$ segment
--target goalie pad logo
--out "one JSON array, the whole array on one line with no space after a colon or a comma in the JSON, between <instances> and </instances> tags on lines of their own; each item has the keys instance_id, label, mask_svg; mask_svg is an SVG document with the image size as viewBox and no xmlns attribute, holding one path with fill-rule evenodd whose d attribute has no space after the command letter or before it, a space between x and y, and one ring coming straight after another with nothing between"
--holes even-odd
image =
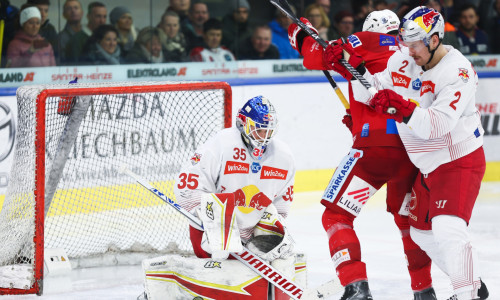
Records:
<instances>
[{"instance_id":1,"label":"goalie pad logo","mask_svg":"<svg viewBox=\"0 0 500 300\"><path fill-rule=\"evenodd\" d=\"M213 202L207 202L206 209L206 213L207 217L211 218L210 219L214 220L214 214L212 206L213 206Z\"/></svg>"},{"instance_id":2,"label":"goalie pad logo","mask_svg":"<svg viewBox=\"0 0 500 300\"><path fill-rule=\"evenodd\" d=\"M208 261L204 266L204 268L222 268L221 266L221 262L217 261Z\"/></svg>"}]
</instances>

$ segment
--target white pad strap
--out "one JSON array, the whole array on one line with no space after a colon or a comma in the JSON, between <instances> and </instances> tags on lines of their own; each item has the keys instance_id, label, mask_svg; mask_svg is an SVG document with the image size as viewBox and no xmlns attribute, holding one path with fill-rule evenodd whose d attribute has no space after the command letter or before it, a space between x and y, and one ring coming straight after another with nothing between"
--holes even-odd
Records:
<instances>
[{"instance_id":1,"label":"white pad strap","mask_svg":"<svg viewBox=\"0 0 500 300\"><path fill-rule=\"evenodd\" d=\"M243 250L235 213L235 200L233 192L224 194L206 194L202 195L199 215L204 227L204 232L201 245L204 250L212 254L212 258L217 259L226 259L230 252L240 252Z\"/></svg>"}]
</instances>

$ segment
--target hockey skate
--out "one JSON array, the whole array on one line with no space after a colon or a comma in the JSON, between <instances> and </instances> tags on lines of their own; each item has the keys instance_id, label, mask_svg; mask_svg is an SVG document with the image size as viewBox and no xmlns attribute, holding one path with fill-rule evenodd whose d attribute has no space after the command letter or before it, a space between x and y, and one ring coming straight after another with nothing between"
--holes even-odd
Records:
<instances>
[{"instance_id":1,"label":"hockey skate","mask_svg":"<svg viewBox=\"0 0 500 300\"><path fill-rule=\"evenodd\" d=\"M431 286L430 288L421 291L415 292L414 293L414 300L437 300L437 298L434 290Z\"/></svg>"},{"instance_id":2,"label":"hockey skate","mask_svg":"<svg viewBox=\"0 0 500 300\"><path fill-rule=\"evenodd\" d=\"M341 300L373 300L373 298L369 289L369 286L367 281L359 281L346 285L345 288L344 295L339 299Z\"/></svg>"},{"instance_id":3,"label":"hockey skate","mask_svg":"<svg viewBox=\"0 0 500 300\"><path fill-rule=\"evenodd\" d=\"M483 300L488 299L489 296L489 292L486 286L482 280L480 280L481 282L481 286L479 290L478 291L478 295L480 297L474 300ZM452 296L446 300L458 300L458 297L455 295Z\"/></svg>"}]
</instances>

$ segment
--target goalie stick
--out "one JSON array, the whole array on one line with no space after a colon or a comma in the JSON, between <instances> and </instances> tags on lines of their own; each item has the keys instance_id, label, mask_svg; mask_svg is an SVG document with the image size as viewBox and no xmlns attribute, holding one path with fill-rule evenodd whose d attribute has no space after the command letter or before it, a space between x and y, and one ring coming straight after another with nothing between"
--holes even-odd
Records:
<instances>
[{"instance_id":1,"label":"goalie stick","mask_svg":"<svg viewBox=\"0 0 500 300\"><path fill-rule=\"evenodd\" d=\"M262 259L243 246L243 251L239 253L231 253L231 256L235 258L264 278L273 285L277 287L293 299L296 300L301 300L323 299L340 292L343 288L338 280L333 280L326 283L317 288L308 289L304 289L297 285L290 279L282 274L267 262ZM138 183L175 209L186 217L199 228L204 228L201 220L183 208L177 203L149 184L149 182L133 172L125 166L121 166L120 172L126 174L132 178Z\"/></svg>"},{"instance_id":2,"label":"goalie stick","mask_svg":"<svg viewBox=\"0 0 500 300\"><path fill-rule=\"evenodd\" d=\"M314 32L298 18L294 14L290 7L289 3L285 0L268 0L286 15L303 30L324 48L328 47L328 43L325 41ZM377 90L353 67L344 59L340 59L339 62L369 91L372 96L376 94ZM337 94L338 95L335 82L331 76L326 76L334 88ZM396 113L396 108L389 107L386 113L392 114ZM325 74L331 75L327 71L324 71ZM342 99L340 100L344 103Z\"/></svg>"}]
</instances>

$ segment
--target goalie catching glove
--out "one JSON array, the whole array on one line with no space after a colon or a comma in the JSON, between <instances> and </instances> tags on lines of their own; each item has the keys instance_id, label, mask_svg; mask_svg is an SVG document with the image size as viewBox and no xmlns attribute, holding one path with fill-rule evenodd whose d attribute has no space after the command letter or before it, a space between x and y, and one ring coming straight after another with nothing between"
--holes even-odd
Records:
<instances>
[{"instance_id":1,"label":"goalie catching glove","mask_svg":"<svg viewBox=\"0 0 500 300\"><path fill-rule=\"evenodd\" d=\"M283 217L279 215L274 205L270 204L266 209L261 219L254 229L253 237L248 242L246 246L253 252L263 259L268 261L272 261L279 258L283 259L287 258L293 254L294 242L285 225Z\"/></svg>"}]
</instances>

